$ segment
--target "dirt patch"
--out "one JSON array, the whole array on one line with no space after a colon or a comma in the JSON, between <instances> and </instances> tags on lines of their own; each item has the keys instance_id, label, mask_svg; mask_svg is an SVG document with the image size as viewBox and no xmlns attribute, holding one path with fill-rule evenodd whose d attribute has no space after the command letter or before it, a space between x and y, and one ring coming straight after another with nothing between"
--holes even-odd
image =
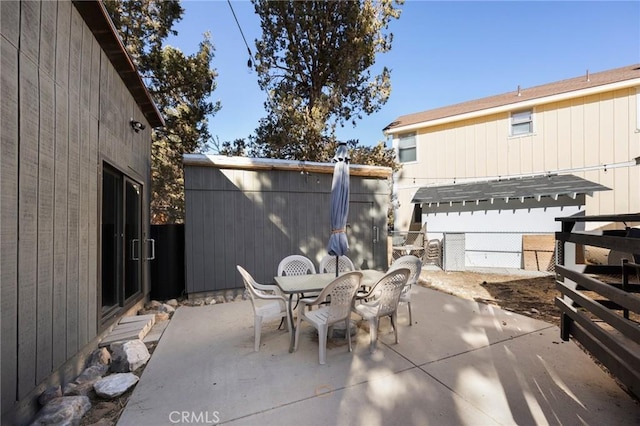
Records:
<instances>
[{"instance_id":1,"label":"dirt patch","mask_svg":"<svg viewBox=\"0 0 640 426\"><path fill-rule=\"evenodd\" d=\"M555 276L551 274L542 276L516 275L509 275L475 272L447 272L439 270L421 272L420 285L459 297L497 306L503 309L560 326L560 310L554 305L554 298L560 294L555 288Z\"/></svg>"}]
</instances>

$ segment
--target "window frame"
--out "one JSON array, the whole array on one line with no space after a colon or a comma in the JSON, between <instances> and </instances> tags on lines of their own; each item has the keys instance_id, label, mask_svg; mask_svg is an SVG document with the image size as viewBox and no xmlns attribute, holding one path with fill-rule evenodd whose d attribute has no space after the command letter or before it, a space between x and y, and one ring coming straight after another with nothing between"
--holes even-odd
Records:
<instances>
[{"instance_id":1,"label":"window frame","mask_svg":"<svg viewBox=\"0 0 640 426\"><path fill-rule=\"evenodd\" d=\"M397 149L397 154L398 162L402 164L413 163L417 162L417 132L408 132L398 135ZM414 159L410 160L403 161L401 157L401 152L404 151L406 152L408 150L413 150L414 154ZM413 144L408 146L401 146L403 140L408 140L406 139L413 138Z\"/></svg>"},{"instance_id":2,"label":"window frame","mask_svg":"<svg viewBox=\"0 0 640 426\"><path fill-rule=\"evenodd\" d=\"M533 108L525 108L527 109L522 109L511 111L509 117L509 137L519 137L526 136L534 134L535 128L534 124L535 120L535 112ZM528 124L529 128L529 131L523 132L514 132L515 127L523 124ZM519 118L516 116L525 114L529 112L529 118L527 119Z\"/></svg>"}]
</instances>

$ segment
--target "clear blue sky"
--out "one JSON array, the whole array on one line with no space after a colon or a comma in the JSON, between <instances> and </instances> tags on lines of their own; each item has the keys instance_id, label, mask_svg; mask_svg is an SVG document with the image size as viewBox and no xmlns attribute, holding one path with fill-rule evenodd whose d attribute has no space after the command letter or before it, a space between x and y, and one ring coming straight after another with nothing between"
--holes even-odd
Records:
<instances>
[{"instance_id":1,"label":"clear blue sky","mask_svg":"<svg viewBox=\"0 0 640 426\"><path fill-rule=\"evenodd\" d=\"M371 145L386 139L381 130L399 116L516 90L518 85L525 88L582 75L588 70L593 73L640 62L640 1L498 1L444 2L409 0L402 6L401 18L392 22L389 29L394 35L392 51L377 57L376 66L386 66L391 69L392 92L388 101L379 112L360 121L355 128L350 126L338 130L338 139L359 139L362 144ZM258 87L256 73L247 67L248 53L227 0L188 0L181 2L185 12L182 20L175 27L179 36L169 38L168 43L190 54L194 52L205 31L210 31L216 51L212 66L218 71L217 86L212 98L221 101L222 109L209 122L211 134L222 142L246 137L254 132L259 119L265 116L263 105L266 96ZM231 1L232 6L251 50L255 52L254 40L260 38L259 21L249 1Z\"/></svg>"}]
</instances>

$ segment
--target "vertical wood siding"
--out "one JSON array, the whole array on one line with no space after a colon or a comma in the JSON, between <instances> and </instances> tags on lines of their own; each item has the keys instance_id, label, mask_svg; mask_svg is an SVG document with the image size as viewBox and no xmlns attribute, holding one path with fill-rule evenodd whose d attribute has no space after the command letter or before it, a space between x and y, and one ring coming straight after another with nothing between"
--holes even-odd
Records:
<instances>
[{"instance_id":1,"label":"vertical wood siding","mask_svg":"<svg viewBox=\"0 0 640 426\"><path fill-rule=\"evenodd\" d=\"M27 55L21 53L19 61L19 138L21 142L19 148L18 226L18 372L20 379L18 383L18 398L24 397L36 383L34 363L36 352L37 267L38 261L37 221L38 179L39 104L38 93L38 76L37 67ZM27 359L31 362L22 362Z\"/></svg>"},{"instance_id":2,"label":"vertical wood siding","mask_svg":"<svg viewBox=\"0 0 640 426\"><path fill-rule=\"evenodd\" d=\"M0 6L2 21L0 26L1 70L0 182L1 192L1 312L0 335L2 339L0 364L2 380L1 394L2 422L7 421L4 415L23 399L32 398L36 389L48 383L75 377L80 367L72 361L79 351L86 350L99 333L99 239L102 160L138 179L145 189L145 203L149 202L150 172L150 129L135 135L129 125L129 118L144 119L141 111L81 17L70 1L46 2L1 1ZM147 208L142 229L148 229Z\"/></svg>"},{"instance_id":3,"label":"vertical wood siding","mask_svg":"<svg viewBox=\"0 0 640 426\"><path fill-rule=\"evenodd\" d=\"M17 267L18 251L17 247L18 211L18 147L16 143L19 137L19 129L18 60L17 46L19 38L19 5L15 2L0 2L0 8L2 35L0 39L0 63L2 72L0 72L0 111L2 123L0 127L0 159L2 163L0 169L0 236L0 305L1 325L0 336L1 398L0 403L2 407L13 404L16 398L17 378L17 337L18 271Z\"/></svg>"},{"instance_id":4,"label":"vertical wood siding","mask_svg":"<svg viewBox=\"0 0 640 426\"><path fill-rule=\"evenodd\" d=\"M271 282L281 259L290 254L304 254L317 264L325 253L330 232L329 217L330 190L332 174L316 174L302 175L298 172L278 171L221 170L213 167L185 166L186 211L185 230L186 254L186 286L188 294L243 287L235 266L241 264L261 282ZM386 238L381 238L378 248L373 249L371 225L379 226L382 237L386 230L386 219L389 191L387 181L351 176L351 208L348 222L355 224L349 241L353 255L366 260L369 267L386 267ZM355 235L367 235L366 241L359 241Z\"/></svg>"},{"instance_id":5,"label":"vertical wood siding","mask_svg":"<svg viewBox=\"0 0 640 426\"><path fill-rule=\"evenodd\" d=\"M635 87L541 105L534 108L534 134L518 137L509 137L509 113L504 113L437 126L417 131L418 162L404 165L398 181L400 208L398 219L403 229L407 229L413 210L411 199L418 186L437 183L452 183L455 178L480 178L490 176L504 176L562 170L629 161L640 155L640 133L636 132L637 94ZM613 191L603 191L586 198L587 215L634 213L640 208L639 167L631 167L597 171L575 172L577 176L608 186Z\"/></svg>"}]
</instances>

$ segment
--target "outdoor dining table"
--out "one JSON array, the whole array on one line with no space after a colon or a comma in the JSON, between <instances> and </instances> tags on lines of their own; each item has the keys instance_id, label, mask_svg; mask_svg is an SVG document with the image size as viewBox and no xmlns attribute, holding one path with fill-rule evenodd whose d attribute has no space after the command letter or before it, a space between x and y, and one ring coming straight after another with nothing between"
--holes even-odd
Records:
<instances>
[{"instance_id":1,"label":"outdoor dining table","mask_svg":"<svg viewBox=\"0 0 640 426\"><path fill-rule=\"evenodd\" d=\"M335 273L322 273L318 274L297 275L285 276L278 276L274 277L274 281L283 293L289 295L288 308L288 313L292 329L290 335L290 343L289 352L293 352L294 345L295 325L293 318L293 296L297 294L302 295L306 293L315 293L321 291L336 278ZM369 269L360 271L363 275L361 282L361 286L366 287L371 287L386 273L376 270Z\"/></svg>"}]
</instances>

